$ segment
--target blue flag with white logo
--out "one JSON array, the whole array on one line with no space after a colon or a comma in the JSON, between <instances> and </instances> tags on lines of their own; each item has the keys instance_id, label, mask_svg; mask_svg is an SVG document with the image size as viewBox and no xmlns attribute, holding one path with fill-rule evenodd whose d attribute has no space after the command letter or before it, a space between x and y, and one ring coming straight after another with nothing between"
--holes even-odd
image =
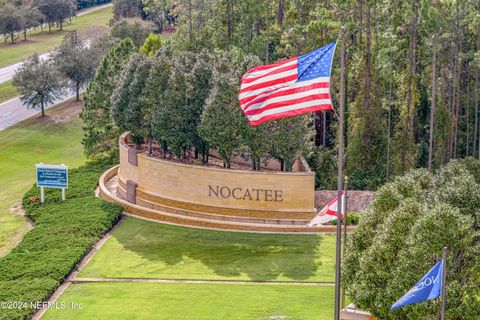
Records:
<instances>
[{"instance_id":1,"label":"blue flag with white logo","mask_svg":"<svg viewBox=\"0 0 480 320\"><path fill-rule=\"evenodd\" d=\"M442 284L443 260L440 260L418 283L396 302L392 305L391 310L399 308L406 305L413 304L428 300L434 299L439 297L441 292Z\"/></svg>"}]
</instances>

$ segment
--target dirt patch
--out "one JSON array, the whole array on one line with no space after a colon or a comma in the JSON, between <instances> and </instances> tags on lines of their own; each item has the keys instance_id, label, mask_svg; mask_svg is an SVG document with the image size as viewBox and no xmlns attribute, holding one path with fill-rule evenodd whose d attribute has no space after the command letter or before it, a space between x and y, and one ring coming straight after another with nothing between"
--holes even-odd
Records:
<instances>
[{"instance_id":1,"label":"dirt patch","mask_svg":"<svg viewBox=\"0 0 480 320\"><path fill-rule=\"evenodd\" d=\"M83 101L68 100L66 103L59 107L51 111L55 111L56 112L50 115L50 120L56 123L70 122L72 119L78 117L82 109L83 105Z\"/></svg>"},{"instance_id":2,"label":"dirt patch","mask_svg":"<svg viewBox=\"0 0 480 320\"><path fill-rule=\"evenodd\" d=\"M26 218L24 226L10 238L8 242L4 246L0 247L0 257L4 256L12 249L18 245L23 238L25 234L33 228L33 223L30 219ZM21 216L25 216L25 212L23 207L21 204L17 204L9 208L9 212L13 214Z\"/></svg>"},{"instance_id":3,"label":"dirt patch","mask_svg":"<svg viewBox=\"0 0 480 320\"><path fill-rule=\"evenodd\" d=\"M50 108L45 111L46 115L43 117L40 115L31 117L25 121L31 124L37 123L42 124L58 124L71 121L78 116L82 109L83 105L83 101L76 102L74 97L55 106Z\"/></svg>"},{"instance_id":4,"label":"dirt patch","mask_svg":"<svg viewBox=\"0 0 480 320\"><path fill-rule=\"evenodd\" d=\"M25 216L25 212L22 204L17 204L9 208L9 212L13 214L21 216Z\"/></svg>"}]
</instances>

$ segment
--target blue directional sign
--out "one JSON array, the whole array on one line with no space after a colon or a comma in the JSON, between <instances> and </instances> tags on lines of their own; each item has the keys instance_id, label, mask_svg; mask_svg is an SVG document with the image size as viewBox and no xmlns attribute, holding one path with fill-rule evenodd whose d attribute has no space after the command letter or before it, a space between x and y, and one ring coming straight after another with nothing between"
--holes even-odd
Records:
<instances>
[{"instance_id":1,"label":"blue directional sign","mask_svg":"<svg viewBox=\"0 0 480 320\"><path fill-rule=\"evenodd\" d=\"M68 188L68 167L61 165L56 165L36 164L36 178L38 187L61 188Z\"/></svg>"}]
</instances>

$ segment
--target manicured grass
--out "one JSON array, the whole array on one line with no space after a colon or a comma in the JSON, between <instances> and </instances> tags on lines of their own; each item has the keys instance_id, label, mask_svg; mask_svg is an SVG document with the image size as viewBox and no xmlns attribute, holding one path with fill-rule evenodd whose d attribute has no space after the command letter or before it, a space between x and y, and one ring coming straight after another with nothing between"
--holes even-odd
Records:
<instances>
[{"instance_id":1,"label":"manicured grass","mask_svg":"<svg viewBox=\"0 0 480 320\"><path fill-rule=\"evenodd\" d=\"M20 203L23 195L32 185L34 181L34 164L40 162L56 164L64 163L71 167L75 167L85 162L81 140L83 134L81 121L73 110L78 112L79 106L69 102L48 110L47 115L44 119L36 116L17 125L0 132L0 200L0 255L4 254L15 242L14 235L27 226L24 218L9 211L12 206Z\"/></svg>"},{"instance_id":2,"label":"manicured grass","mask_svg":"<svg viewBox=\"0 0 480 320\"><path fill-rule=\"evenodd\" d=\"M0 84L0 103L7 101L17 96L18 96L18 94L15 87L12 84L12 80L1 83Z\"/></svg>"},{"instance_id":3,"label":"manicured grass","mask_svg":"<svg viewBox=\"0 0 480 320\"><path fill-rule=\"evenodd\" d=\"M72 319L154 319L183 320L187 319L204 320L226 319L241 320L271 320L289 319L324 320L333 318L333 287L325 287L286 285L271 286L265 285L179 284L139 283L88 283L88 284L72 284L59 299L56 304L68 306L66 310L51 309L41 318L46 320L59 319L65 320ZM72 303L81 305L82 309L71 309Z\"/></svg>"},{"instance_id":4,"label":"manicured grass","mask_svg":"<svg viewBox=\"0 0 480 320\"><path fill-rule=\"evenodd\" d=\"M227 280L334 282L335 239L333 235L283 235L236 233L195 229L166 225L134 218L128 218L98 252L78 277L135 278L192 279Z\"/></svg>"},{"instance_id":5,"label":"manicured grass","mask_svg":"<svg viewBox=\"0 0 480 320\"><path fill-rule=\"evenodd\" d=\"M72 20L72 23L64 26L63 31L52 29L52 33L48 33L48 30L44 29L44 32L36 31L27 37L27 41L19 40L13 44L1 42L0 47L0 67L2 67L25 60L27 57L36 52L40 54L48 52L54 49L61 41L64 35L69 31L77 30L78 31L86 31L88 29L94 30L100 28L106 28L108 23L112 16L112 7L109 7L81 16Z\"/></svg>"}]
</instances>

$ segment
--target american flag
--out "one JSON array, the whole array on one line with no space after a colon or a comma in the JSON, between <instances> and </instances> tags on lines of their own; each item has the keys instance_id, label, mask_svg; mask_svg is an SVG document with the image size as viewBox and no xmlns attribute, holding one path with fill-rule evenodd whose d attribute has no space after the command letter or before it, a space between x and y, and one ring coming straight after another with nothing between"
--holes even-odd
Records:
<instances>
[{"instance_id":1,"label":"american flag","mask_svg":"<svg viewBox=\"0 0 480 320\"><path fill-rule=\"evenodd\" d=\"M258 125L266 121L286 117L290 117L309 112L324 110L332 110L332 104L329 90L331 69L332 62L336 45L335 41L328 45L304 55L268 65L255 67L247 72L242 78L239 96L240 105L252 126Z\"/></svg>"}]
</instances>

